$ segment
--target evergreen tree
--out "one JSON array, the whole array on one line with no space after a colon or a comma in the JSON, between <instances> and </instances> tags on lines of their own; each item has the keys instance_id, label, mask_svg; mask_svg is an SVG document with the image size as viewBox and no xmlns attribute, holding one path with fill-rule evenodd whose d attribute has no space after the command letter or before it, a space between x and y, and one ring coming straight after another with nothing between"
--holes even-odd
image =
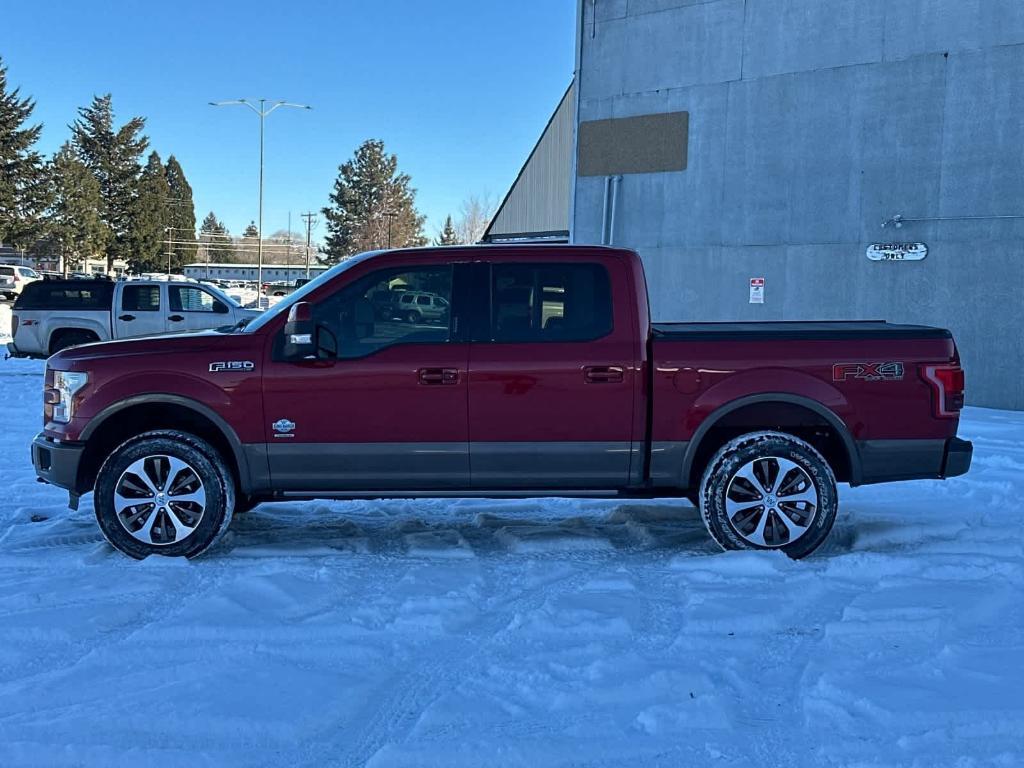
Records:
<instances>
[{"instance_id":1,"label":"evergreen tree","mask_svg":"<svg viewBox=\"0 0 1024 768\"><path fill-rule=\"evenodd\" d=\"M328 262L335 262L359 252L388 246L389 234L392 247L420 246L427 242L422 232L424 220L415 207L415 190L410 187L410 176L398 172L397 156L386 154L382 140L368 140L359 147L352 159L340 165L329 206L323 209L328 231L325 252Z\"/></svg>"},{"instance_id":2,"label":"evergreen tree","mask_svg":"<svg viewBox=\"0 0 1024 768\"><path fill-rule=\"evenodd\" d=\"M114 259L126 259L131 257L131 232L134 206L141 169L139 161L148 144L148 138L141 133L146 121L140 117L134 117L119 128L115 127L111 94L95 97L90 105L79 109L79 118L71 125L73 145L80 159L91 171L99 183L101 195L100 215L109 231L105 249L109 269L113 268Z\"/></svg>"},{"instance_id":3,"label":"evergreen tree","mask_svg":"<svg viewBox=\"0 0 1024 768\"><path fill-rule=\"evenodd\" d=\"M254 221L251 221L249 225L245 229L243 233L243 238L258 238L259 232L257 227Z\"/></svg>"},{"instance_id":4,"label":"evergreen tree","mask_svg":"<svg viewBox=\"0 0 1024 768\"><path fill-rule=\"evenodd\" d=\"M164 168L158 153L154 151L150 154L139 180L137 194L134 201L130 233L131 252L128 260L130 268L137 273L162 271L168 263L167 240L178 240L173 231L166 230L169 225L169 191ZM171 270L180 269L181 265L171 257Z\"/></svg>"},{"instance_id":5,"label":"evergreen tree","mask_svg":"<svg viewBox=\"0 0 1024 768\"><path fill-rule=\"evenodd\" d=\"M101 197L99 183L89 170L76 156L70 145L65 144L54 157L50 167L50 174L54 192L54 199L49 212L49 237L63 257L66 271L82 270L84 259L95 256L104 251L107 229L100 217Z\"/></svg>"},{"instance_id":6,"label":"evergreen tree","mask_svg":"<svg viewBox=\"0 0 1024 768\"><path fill-rule=\"evenodd\" d=\"M203 220L200 230L200 241L205 263L212 263L223 262L230 263L235 261L234 244L227 228L222 221L218 220L215 214L211 211Z\"/></svg>"},{"instance_id":7,"label":"evergreen tree","mask_svg":"<svg viewBox=\"0 0 1024 768\"><path fill-rule=\"evenodd\" d=\"M45 224L44 214L51 200L47 170L43 158L34 148L43 125L26 126L35 107L34 101L27 97L22 99L18 88L8 91L6 68L0 58L0 243L9 242L24 248L29 246L42 235Z\"/></svg>"},{"instance_id":8,"label":"evergreen tree","mask_svg":"<svg viewBox=\"0 0 1024 768\"><path fill-rule=\"evenodd\" d=\"M167 220L174 243L170 249L173 253L172 264L182 265L195 262L197 250L195 241L196 219L192 189L179 162L172 153L168 158L165 168L165 174L168 190L168 202Z\"/></svg>"},{"instance_id":9,"label":"evergreen tree","mask_svg":"<svg viewBox=\"0 0 1024 768\"><path fill-rule=\"evenodd\" d=\"M452 217L448 214L443 228L434 242L437 246L457 245L461 242L455 229Z\"/></svg>"}]
</instances>

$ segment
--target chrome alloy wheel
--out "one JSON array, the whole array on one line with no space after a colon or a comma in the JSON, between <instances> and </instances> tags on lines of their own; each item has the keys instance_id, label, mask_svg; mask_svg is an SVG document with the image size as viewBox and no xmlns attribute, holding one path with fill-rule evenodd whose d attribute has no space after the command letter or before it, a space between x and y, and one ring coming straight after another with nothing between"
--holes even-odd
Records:
<instances>
[{"instance_id":1,"label":"chrome alloy wheel","mask_svg":"<svg viewBox=\"0 0 1024 768\"><path fill-rule=\"evenodd\" d=\"M730 524L743 539L757 546L773 548L785 546L801 538L808 530L818 509L818 493L808 472L798 464L788 459L777 457L762 457L749 462L736 471L729 481L726 493L725 506Z\"/></svg>"},{"instance_id":2,"label":"chrome alloy wheel","mask_svg":"<svg viewBox=\"0 0 1024 768\"><path fill-rule=\"evenodd\" d=\"M206 511L206 493L203 483L195 469L181 459L166 455L154 455L137 460L125 469L114 488L114 505L117 519L129 534L145 544L163 546L180 542L194 532Z\"/></svg>"}]
</instances>

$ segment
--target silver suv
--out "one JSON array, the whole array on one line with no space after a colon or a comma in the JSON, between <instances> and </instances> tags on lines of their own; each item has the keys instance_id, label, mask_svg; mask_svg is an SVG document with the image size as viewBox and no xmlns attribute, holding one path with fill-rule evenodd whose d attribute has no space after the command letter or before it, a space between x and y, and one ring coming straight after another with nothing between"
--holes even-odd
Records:
<instances>
[{"instance_id":1,"label":"silver suv","mask_svg":"<svg viewBox=\"0 0 1024 768\"><path fill-rule=\"evenodd\" d=\"M393 304L393 310L395 315L410 323L435 322L447 322L450 307L448 300L435 294L417 291L404 291L399 293Z\"/></svg>"},{"instance_id":2,"label":"silver suv","mask_svg":"<svg viewBox=\"0 0 1024 768\"><path fill-rule=\"evenodd\" d=\"M18 297L26 284L41 279L39 275L35 270L24 266L0 264L0 293L6 298L12 300Z\"/></svg>"}]
</instances>

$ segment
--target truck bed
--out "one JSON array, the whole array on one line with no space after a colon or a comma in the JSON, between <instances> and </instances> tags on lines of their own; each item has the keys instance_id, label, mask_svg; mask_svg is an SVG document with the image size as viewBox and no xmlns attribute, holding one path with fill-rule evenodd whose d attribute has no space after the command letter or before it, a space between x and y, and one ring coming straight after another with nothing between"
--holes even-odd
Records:
<instances>
[{"instance_id":1,"label":"truck bed","mask_svg":"<svg viewBox=\"0 0 1024 768\"><path fill-rule=\"evenodd\" d=\"M865 321L784 321L762 322L683 322L653 323L652 328L655 341L730 341L753 340L859 340L873 339L896 340L919 339L952 339L950 330L920 325L893 324L878 320Z\"/></svg>"}]
</instances>

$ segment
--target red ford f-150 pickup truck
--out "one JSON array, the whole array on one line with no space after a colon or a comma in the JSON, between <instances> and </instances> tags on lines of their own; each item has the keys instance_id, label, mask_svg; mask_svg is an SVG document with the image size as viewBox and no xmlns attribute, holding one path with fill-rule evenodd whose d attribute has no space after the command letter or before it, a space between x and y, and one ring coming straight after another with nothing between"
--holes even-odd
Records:
<instances>
[{"instance_id":1,"label":"red ford f-150 pickup truck","mask_svg":"<svg viewBox=\"0 0 1024 768\"><path fill-rule=\"evenodd\" d=\"M247 325L205 332L83 345L50 357L45 378L43 432L33 441L32 456L39 478L69 490L72 504L93 489L98 522L111 545L129 555L198 555L215 543L236 513L261 502L286 499L418 496L537 496L688 497L698 505L710 533L724 549L780 549L795 558L810 554L828 536L837 512L837 485L958 476L969 469L973 446L956 435L965 384L957 350L948 330L880 322L650 323L643 264L633 251L603 247L513 245L399 250L362 254L329 270Z\"/></svg>"}]
</instances>

